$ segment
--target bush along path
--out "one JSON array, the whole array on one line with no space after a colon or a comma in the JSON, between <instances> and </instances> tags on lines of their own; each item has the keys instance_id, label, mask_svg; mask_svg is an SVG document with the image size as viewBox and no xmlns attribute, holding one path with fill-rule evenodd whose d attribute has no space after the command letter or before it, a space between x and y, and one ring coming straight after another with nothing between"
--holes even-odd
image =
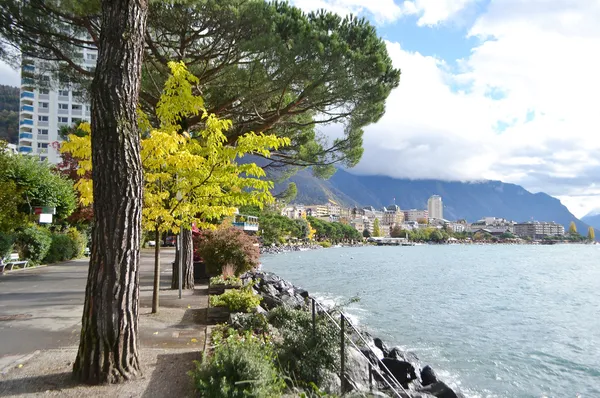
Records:
<instances>
[{"instance_id":1,"label":"bush along path","mask_svg":"<svg viewBox=\"0 0 600 398\"><path fill-rule=\"evenodd\" d=\"M363 331L353 328L343 316L342 307L325 308L313 300L308 292L271 273L265 272L249 272L240 276L216 277L211 280L211 291L219 293L210 296L210 309L217 312L216 320L224 322L213 328L211 340L202 360L196 363L196 369L190 373L197 391L204 397L261 397L298 396L302 397L343 396L435 397L450 398L459 396L435 376L435 372L428 366L422 368L418 357L397 347L390 349L380 340Z\"/></svg>"}]
</instances>

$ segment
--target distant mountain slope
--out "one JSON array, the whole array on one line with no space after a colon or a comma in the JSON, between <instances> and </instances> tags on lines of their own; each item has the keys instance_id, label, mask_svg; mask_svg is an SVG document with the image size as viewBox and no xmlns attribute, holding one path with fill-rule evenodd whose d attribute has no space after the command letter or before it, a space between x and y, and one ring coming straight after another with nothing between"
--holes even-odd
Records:
<instances>
[{"instance_id":1,"label":"distant mountain slope","mask_svg":"<svg viewBox=\"0 0 600 398\"><path fill-rule=\"evenodd\" d=\"M392 203L395 197L397 205L404 209L426 208L428 198L434 194L442 195L444 203L444 217L452 220L465 219L471 222L486 216L496 216L521 222L533 219L541 221L554 221L568 227L571 221L575 221L579 231L585 234L588 226L574 216L559 200L544 193L533 194L520 186L499 181L465 182L451 182L436 180L416 180L398 179L382 176L359 176L340 170L329 180L325 181L316 179L310 174L310 170L303 170L288 180L297 183L299 193L296 202L306 204L323 202L330 198L350 206L356 205L381 207ZM277 184L276 190L279 190L286 186L287 182Z\"/></svg>"},{"instance_id":2,"label":"distant mountain slope","mask_svg":"<svg viewBox=\"0 0 600 398\"><path fill-rule=\"evenodd\" d=\"M594 210L585 216L581 218L581 221L595 228L596 229L600 229L600 210Z\"/></svg>"},{"instance_id":3,"label":"distant mountain slope","mask_svg":"<svg viewBox=\"0 0 600 398\"><path fill-rule=\"evenodd\" d=\"M18 87L13 87L4 85L0 85L0 140L4 140L15 144L18 142L19 94L20 91Z\"/></svg>"}]
</instances>

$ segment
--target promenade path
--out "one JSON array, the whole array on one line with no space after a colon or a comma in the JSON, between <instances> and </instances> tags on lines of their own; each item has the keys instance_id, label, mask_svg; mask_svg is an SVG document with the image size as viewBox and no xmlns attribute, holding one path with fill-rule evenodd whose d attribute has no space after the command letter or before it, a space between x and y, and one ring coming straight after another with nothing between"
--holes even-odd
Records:
<instances>
[{"instance_id":1,"label":"promenade path","mask_svg":"<svg viewBox=\"0 0 600 398\"><path fill-rule=\"evenodd\" d=\"M207 284L202 284L192 291L184 291L183 298L179 300L177 291L170 290L171 264L174 258L174 250L165 248L161 254L161 297L159 314L151 314L154 250L142 250L140 276L140 320L139 324L140 352L143 375L134 381L114 386L81 386L71 380L70 373L76 354L79 337L88 264L87 258L33 269L20 270L0 275L0 397L17 396L21 397L48 396L73 397L87 396L98 397L180 397L193 396L193 388L186 372L193 368L193 361L199 359L206 340L206 314L208 303Z\"/></svg>"}]
</instances>

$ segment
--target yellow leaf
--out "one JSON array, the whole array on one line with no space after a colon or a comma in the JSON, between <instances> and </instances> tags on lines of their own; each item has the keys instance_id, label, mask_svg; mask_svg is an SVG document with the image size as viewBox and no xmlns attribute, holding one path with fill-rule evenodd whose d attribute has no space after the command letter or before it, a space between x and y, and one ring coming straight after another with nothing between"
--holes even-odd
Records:
<instances>
[{"instance_id":1,"label":"yellow leaf","mask_svg":"<svg viewBox=\"0 0 600 398\"><path fill-rule=\"evenodd\" d=\"M237 139L235 145L228 145L226 133L232 126L232 120L219 119L217 115L206 112L202 98L193 94L193 87L198 84L198 79L188 71L183 62L168 62L170 72L155 110L157 118L151 118L138 108L137 114L141 137L141 154L144 176L144 207L142 211L143 228L154 231L165 232L178 230L181 225L189 227L194 222L198 228L214 228L212 221L232 216L240 205L255 205L262 208L264 204L275 202L272 193L273 183L262 179L265 175L265 171L254 163L238 164L236 160L251 153L269 157L272 150L291 144L289 138L279 138L274 135L250 132ZM72 134L61 146L61 152L71 154L78 163L78 174L85 177L92 169L91 142L92 131L89 124L83 122L79 129L87 134L81 137ZM93 200L93 185L91 180L82 178L76 185L82 204L89 205ZM202 130L193 132L181 131L180 119L200 115ZM159 128L152 128L150 119L159 120Z\"/></svg>"}]
</instances>

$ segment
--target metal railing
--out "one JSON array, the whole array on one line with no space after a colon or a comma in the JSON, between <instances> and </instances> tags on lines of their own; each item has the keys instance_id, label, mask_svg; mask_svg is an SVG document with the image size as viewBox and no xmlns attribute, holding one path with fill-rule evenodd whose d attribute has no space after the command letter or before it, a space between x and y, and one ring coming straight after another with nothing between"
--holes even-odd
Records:
<instances>
[{"instance_id":1,"label":"metal railing","mask_svg":"<svg viewBox=\"0 0 600 398\"><path fill-rule=\"evenodd\" d=\"M393 393L397 397L403 398L408 396L406 389L402 386L383 362L379 358L362 335L360 331L352 324L345 313L340 310L340 320L339 324L325 307L314 298L310 297L311 302L312 316L313 338L316 338L316 327L317 305L331 323L337 327L340 332L340 377L342 394L348 391L346 376L345 372L346 368L346 340L368 361L369 367L369 389L373 390L373 372L376 372ZM355 343L355 342L346 335L346 326L347 326L362 340L364 347L370 351L374 358L377 358L378 368L373 366L372 362ZM380 369L380 368L386 369L386 375ZM404 395L399 392L402 391Z\"/></svg>"}]
</instances>

